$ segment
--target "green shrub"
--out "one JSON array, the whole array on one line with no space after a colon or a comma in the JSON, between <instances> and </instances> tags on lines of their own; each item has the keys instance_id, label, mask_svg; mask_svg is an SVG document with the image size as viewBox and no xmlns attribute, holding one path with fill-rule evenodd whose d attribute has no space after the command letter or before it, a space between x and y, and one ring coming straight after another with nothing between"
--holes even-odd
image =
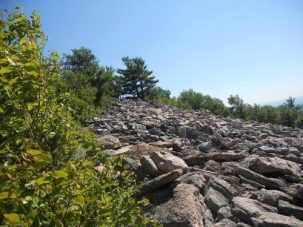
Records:
<instances>
[{"instance_id":1,"label":"green shrub","mask_svg":"<svg viewBox=\"0 0 303 227\"><path fill-rule=\"evenodd\" d=\"M94 137L88 132L79 130L70 112L70 94L60 92L55 86L62 84L59 74L58 56L53 52L47 59L41 54L46 38L41 30L39 17L36 13L32 14L30 19L26 18L22 12L16 11L2 17L7 19L0 22L0 225L17 226L145 226L147 222L140 208L140 204L145 204L145 200L137 202L132 197L137 192L134 175L125 169L120 158L114 159L110 161L100 156L103 167L101 171L93 170L98 150L94 144ZM94 157L86 155L86 152L94 155Z\"/></svg>"}]
</instances>

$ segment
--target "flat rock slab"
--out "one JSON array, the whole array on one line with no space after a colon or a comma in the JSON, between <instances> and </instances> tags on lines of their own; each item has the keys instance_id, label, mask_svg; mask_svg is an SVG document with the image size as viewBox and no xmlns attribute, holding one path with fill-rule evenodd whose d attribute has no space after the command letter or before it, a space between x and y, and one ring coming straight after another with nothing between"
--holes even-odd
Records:
<instances>
[{"instance_id":1,"label":"flat rock slab","mask_svg":"<svg viewBox=\"0 0 303 227\"><path fill-rule=\"evenodd\" d=\"M251 170L240 166L236 166L236 173L239 175L241 175L250 180L255 181L271 189L280 189L282 186L278 180L270 178L265 177L262 175L255 172Z\"/></svg>"},{"instance_id":2,"label":"flat rock slab","mask_svg":"<svg viewBox=\"0 0 303 227\"><path fill-rule=\"evenodd\" d=\"M289 216L294 216L299 219L302 220L303 220L303 208L289 203L289 202L281 200L280 199L278 206L279 213Z\"/></svg>"},{"instance_id":3,"label":"flat rock slab","mask_svg":"<svg viewBox=\"0 0 303 227\"><path fill-rule=\"evenodd\" d=\"M249 162L249 168L254 171L261 174L272 174L270 173L285 175L294 175L292 176L300 177L300 173L301 169L299 164L294 162L283 159L276 157L254 157L256 158L252 158Z\"/></svg>"},{"instance_id":4,"label":"flat rock slab","mask_svg":"<svg viewBox=\"0 0 303 227\"><path fill-rule=\"evenodd\" d=\"M279 214L267 212L263 212L258 218L253 218L253 222L254 226L259 227L301 227L303 226L303 222L293 217L291 217Z\"/></svg>"},{"instance_id":5,"label":"flat rock slab","mask_svg":"<svg viewBox=\"0 0 303 227\"><path fill-rule=\"evenodd\" d=\"M175 156L170 153L162 151L160 152L154 152L151 154L151 158L154 162L160 171L164 172L165 173L172 171L176 169L182 169L184 173L187 172L188 168L188 165L180 158Z\"/></svg>"},{"instance_id":6,"label":"flat rock slab","mask_svg":"<svg viewBox=\"0 0 303 227\"><path fill-rule=\"evenodd\" d=\"M115 137L111 135L103 135L105 136L100 136L96 138L97 143L104 149L117 149L121 147L122 145L122 144L119 139L120 138Z\"/></svg>"},{"instance_id":7,"label":"flat rock slab","mask_svg":"<svg viewBox=\"0 0 303 227\"><path fill-rule=\"evenodd\" d=\"M228 199L225 197L224 196L224 195L210 187L207 192L205 196L205 203L207 206L212 212L216 217L217 212L220 208L228 205L229 203Z\"/></svg>"},{"instance_id":8,"label":"flat rock slab","mask_svg":"<svg viewBox=\"0 0 303 227\"><path fill-rule=\"evenodd\" d=\"M255 218L259 217L262 213L269 211L273 212L277 212L276 208L272 207L271 207L256 200L251 199L244 197L234 197L232 201L232 205L233 205L232 209L232 213L238 218L246 222L252 222L252 218L255 217Z\"/></svg>"},{"instance_id":9,"label":"flat rock slab","mask_svg":"<svg viewBox=\"0 0 303 227\"><path fill-rule=\"evenodd\" d=\"M183 171L181 169L177 169L165 174L159 176L149 181L147 181L141 184L140 189L141 189L141 193L144 194L150 191L154 190L163 186L173 181L179 177L183 174Z\"/></svg>"},{"instance_id":10,"label":"flat rock slab","mask_svg":"<svg viewBox=\"0 0 303 227\"><path fill-rule=\"evenodd\" d=\"M173 197L169 200L159 205L154 207L149 211L149 215L158 220L159 223L166 227L203 227L203 217L205 210L205 208L202 201L203 199L199 191L195 186L181 183L174 188L173 193Z\"/></svg>"}]
</instances>

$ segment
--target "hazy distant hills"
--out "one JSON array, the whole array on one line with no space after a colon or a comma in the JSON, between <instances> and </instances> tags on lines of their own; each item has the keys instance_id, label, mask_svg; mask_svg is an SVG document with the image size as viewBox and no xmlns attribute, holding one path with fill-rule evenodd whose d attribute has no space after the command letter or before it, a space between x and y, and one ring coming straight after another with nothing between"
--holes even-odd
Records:
<instances>
[{"instance_id":1,"label":"hazy distant hills","mask_svg":"<svg viewBox=\"0 0 303 227\"><path fill-rule=\"evenodd\" d=\"M286 97L284 100L278 100L270 102L263 103L260 105L267 105L276 106L274 107L281 105L286 102L286 98L287 99ZM298 96L300 97L295 97L295 105L303 105L303 96Z\"/></svg>"}]
</instances>

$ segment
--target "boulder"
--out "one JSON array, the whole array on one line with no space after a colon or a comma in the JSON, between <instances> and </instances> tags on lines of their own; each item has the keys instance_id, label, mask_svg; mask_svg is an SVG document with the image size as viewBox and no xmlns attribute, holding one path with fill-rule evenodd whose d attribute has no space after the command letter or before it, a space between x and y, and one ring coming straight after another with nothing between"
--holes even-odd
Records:
<instances>
[{"instance_id":1,"label":"boulder","mask_svg":"<svg viewBox=\"0 0 303 227\"><path fill-rule=\"evenodd\" d=\"M292 199L292 197L285 193L277 190L270 190L262 189L257 193L258 197L258 200L269 205L274 206L278 206L280 198L281 199L291 201Z\"/></svg>"},{"instance_id":2,"label":"boulder","mask_svg":"<svg viewBox=\"0 0 303 227\"><path fill-rule=\"evenodd\" d=\"M278 206L278 210L281 214L289 216L293 216L301 220L303 220L303 207L300 207L289 203L289 202L281 200L279 200Z\"/></svg>"},{"instance_id":3,"label":"boulder","mask_svg":"<svg viewBox=\"0 0 303 227\"><path fill-rule=\"evenodd\" d=\"M252 218L253 222L253 225L257 227L301 227L303 226L303 222L293 217L291 217L279 214L267 212L263 212L258 218Z\"/></svg>"},{"instance_id":4,"label":"boulder","mask_svg":"<svg viewBox=\"0 0 303 227\"><path fill-rule=\"evenodd\" d=\"M217 214L216 221L220 221L224 219L232 219L233 217L231 210L232 209L228 206L223 206L225 207L221 207L218 211Z\"/></svg>"},{"instance_id":5,"label":"boulder","mask_svg":"<svg viewBox=\"0 0 303 227\"><path fill-rule=\"evenodd\" d=\"M210 187L207 192L205 198L205 204L207 205L208 209L210 209L214 216L218 215L217 214L217 211L222 207L227 206L229 202L227 198L224 197L224 195Z\"/></svg>"},{"instance_id":6,"label":"boulder","mask_svg":"<svg viewBox=\"0 0 303 227\"><path fill-rule=\"evenodd\" d=\"M153 161L149 156L143 156L140 160L140 162L145 171L146 174L151 176L156 177L160 175L161 173L158 169L156 165Z\"/></svg>"},{"instance_id":7,"label":"boulder","mask_svg":"<svg viewBox=\"0 0 303 227\"><path fill-rule=\"evenodd\" d=\"M214 172L220 172L221 165L220 164L220 163L213 160L210 160L206 162L204 168L202 169Z\"/></svg>"},{"instance_id":8,"label":"boulder","mask_svg":"<svg viewBox=\"0 0 303 227\"><path fill-rule=\"evenodd\" d=\"M96 139L97 143L104 149L117 149L121 147L122 145L119 139L120 138L115 137L111 135L105 135L101 136L98 136Z\"/></svg>"},{"instance_id":9,"label":"boulder","mask_svg":"<svg viewBox=\"0 0 303 227\"><path fill-rule=\"evenodd\" d=\"M182 159L167 152L162 151L160 152L154 152L151 154L151 158L154 162L158 168L161 172L166 173L172 171L176 169L180 169L183 170L183 173L187 172L188 168L188 166Z\"/></svg>"},{"instance_id":10,"label":"boulder","mask_svg":"<svg viewBox=\"0 0 303 227\"><path fill-rule=\"evenodd\" d=\"M236 227L237 225L236 223L228 219L224 219L220 221L216 223L215 223L214 227L228 227L226 226L231 227Z\"/></svg>"},{"instance_id":11,"label":"boulder","mask_svg":"<svg viewBox=\"0 0 303 227\"><path fill-rule=\"evenodd\" d=\"M203 217L203 219L204 227L213 227L214 225L214 219L212 214L210 210L208 209L207 209L204 214Z\"/></svg>"},{"instance_id":12,"label":"boulder","mask_svg":"<svg viewBox=\"0 0 303 227\"><path fill-rule=\"evenodd\" d=\"M177 169L165 174L159 176L149 181L147 181L143 183L139 186L142 194L144 194L150 191L154 190L163 186L173 181L179 177L183 174L183 171L181 169Z\"/></svg>"},{"instance_id":13,"label":"boulder","mask_svg":"<svg viewBox=\"0 0 303 227\"><path fill-rule=\"evenodd\" d=\"M252 222L252 218L254 217L258 217L263 213L268 211L273 212L277 212L274 207L266 206L266 204L263 204L256 200L251 199L243 197L234 197L232 201L232 212L236 217L245 222Z\"/></svg>"},{"instance_id":14,"label":"boulder","mask_svg":"<svg viewBox=\"0 0 303 227\"><path fill-rule=\"evenodd\" d=\"M262 175L254 172L246 168L240 166L236 166L236 172L237 174L245 177L246 178L259 183L270 189L279 189L282 187L281 182L280 182L276 179L269 178L265 177Z\"/></svg>"},{"instance_id":15,"label":"boulder","mask_svg":"<svg viewBox=\"0 0 303 227\"><path fill-rule=\"evenodd\" d=\"M238 194L237 190L230 184L224 180L221 179L216 177L212 177L209 181L208 183L209 187L211 187L213 188L225 196L229 201L233 199L232 198Z\"/></svg>"},{"instance_id":16,"label":"boulder","mask_svg":"<svg viewBox=\"0 0 303 227\"><path fill-rule=\"evenodd\" d=\"M167 201L154 207L148 211L149 215L157 220L161 224L165 227L173 227L177 226L188 227L203 227L203 216L205 211L205 207L203 206L202 197L200 194L198 189L192 185L182 183L177 185L173 191L173 197Z\"/></svg>"},{"instance_id":17,"label":"boulder","mask_svg":"<svg viewBox=\"0 0 303 227\"><path fill-rule=\"evenodd\" d=\"M202 174L198 172L195 172L191 173L187 173L182 176L176 180L179 182L193 185L199 189L199 191L203 193L205 191L206 185L206 180Z\"/></svg>"},{"instance_id":18,"label":"boulder","mask_svg":"<svg viewBox=\"0 0 303 227\"><path fill-rule=\"evenodd\" d=\"M303 200L303 184L294 184L290 186L287 192L289 194L294 197L294 198Z\"/></svg>"},{"instance_id":19,"label":"boulder","mask_svg":"<svg viewBox=\"0 0 303 227\"><path fill-rule=\"evenodd\" d=\"M300 167L297 163L276 157L254 157L256 158L252 158L249 162L249 168L254 171L261 174L271 174L290 175L300 177L300 171L301 171Z\"/></svg>"}]
</instances>

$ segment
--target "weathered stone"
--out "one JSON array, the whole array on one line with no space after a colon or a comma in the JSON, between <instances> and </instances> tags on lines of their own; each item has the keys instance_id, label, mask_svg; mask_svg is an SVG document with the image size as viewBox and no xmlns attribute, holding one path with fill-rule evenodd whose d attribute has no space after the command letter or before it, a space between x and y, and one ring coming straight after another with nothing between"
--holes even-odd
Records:
<instances>
[{"instance_id":1,"label":"weathered stone","mask_svg":"<svg viewBox=\"0 0 303 227\"><path fill-rule=\"evenodd\" d=\"M294 184L290 186L288 190L288 194L292 195L294 198L301 199L303 200L303 184Z\"/></svg>"},{"instance_id":2,"label":"weathered stone","mask_svg":"<svg viewBox=\"0 0 303 227\"><path fill-rule=\"evenodd\" d=\"M182 169L184 173L188 170L188 167L186 163L181 159L167 152L153 152L151 156L151 158L157 166L159 170L165 173L169 172L176 169Z\"/></svg>"},{"instance_id":3,"label":"weathered stone","mask_svg":"<svg viewBox=\"0 0 303 227\"><path fill-rule=\"evenodd\" d=\"M208 154L205 156L207 159L210 159L221 162L232 161L237 161L243 159L245 156L245 152L238 153L230 152L224 152L220 153L216 153Z\"/></svg>"},{"instance_id":4,"label":"weathered stone","mask_svg":"<svg viewBox=\"0 0 303 227\"><path fill-rule=\"evenodd\" d=\"M248 179L255 181L267 187L267 188L276 189L280 189L281 187L281 186L280 182L275 179L268 178L263 176L248 169L238 166L236 168L236 173L243 176Z\"/></svg>"},{"instance_id":5,"label":"weathered stone","mask_svg":"<svg viewBox=\"0 0 303 227\"><path fill-rule=\"evenodd\" d=\"M187 173L176 180L182 183L191 184L198 188L200 192L204 192L205 190L206 184L206 180L202 174L198 172L195 172L191 173Z\"/></svg>"},{"instance_id":6,"label":"weathered stone","mask_svg":"<svg viewBox=\"0 0 303 227\"><path fill-rule=\"evenodd\" d=\"M232 209L228 206L223 206L225 207L221 207L218 211L217 214L216 221L220 221L224 219L232 219L233 217L231 210Z\"/></svg>"},{"instance_id":7,"label":"weathered stone","mask_svg":"<svg viewBox=\"0 0 303 227\"><path fill-rule=\"evenodd\" d=\"M214 172L220 172L220 167L221 167L220 163L213 160L210 160L206 162L204 168L202 169Z\"/></svg>"},{"instance_id":8,"label":"weathered stone","mask_svg":"<svg viewBox=\"0 0 303 227\"><path fill-rule=\"evenodd\" d=\"M219 222L215 223L214 227L228 227L226 226L231 227L235 227L237 226L236 223L228 219L224 219Z\"/></svg>"},{"instance_id":9,"label":"weathered stone","mask_svg":"<svg viewBox=\"0 0 303 227\"><path fill-rule=\"evenodd\" d=\"M172 141L155 141L157 142L153 142L149 143L150 145L163 148L169 148L173 147L173 145Z\"/></svg>"},{"instance_id":10,"label":"weathered stone","mask_svg":"<svg viewBox=\"0 0 303 227\"><path fill-rule=\"evenodd\" d=\"M149 176L153 176L155 177L160 175L161 174L156 165L153 161L149 156L143 156L140 160L140 162L144 169L146 174L151 175Z\"/></svg>"},{"instance_id":11,"label":"weathered stone","mask_svg":"<svg viewBox=\"0 0 303 227\"><path fill-rule=\"evenodd\" d=\"M204 227L213 227L214 225L214 219L212 214L210 210L208 209L207 209L204 214L203 219Z\"/></svg>"},{"instance_id":12,"label":"weathered stone","mask_svg":"<svg viewBox=\"0 0 303 227\"><path fill-rule=\"evenodd\" d=\"M238 194L237 190L230 184L227 182L223 180L216 177L212 177L209 182L209 186L213 188L224 195L228 200L232 200L232 198Z\"/></svg>"},{"instance_id":13,"label":"weathered stone","mask_svg":"<svg viewBox=\"0 0 303 227\"><path fill-rule=\"evenodd\" d=\"M149 181L147 181L143 183L140 185L141 193L144 194L152 190L156 189L173 181L182 175L183 171L181 169L177 169L165 174L159 176Z\"/></svg>"},{"instance_id":14,"label":"weathered stone","mask_svg":"<svg viewBox=\"0 0 303 227\"><path fill-rule=\"evenodd\" d=\"M289 202L281 200L279 200L278 205L278 209L279 213L283 214L284 215L293 216L299 219L303 220L303 207L300 207L289 203Z\"/></svg>"},{"instance_id":15,"label":"weathered stone","mask_svg":"<svg viewBox=\"0 0 303 227\"><path fill-rule=\"evenodd\" d=\"M234 197L232 201L233 206L232 211L232 213L238 218L246 222L251 222L253 217L258 217L263 213L267 211L276 212L274 208L266 206L258 201L243 197Z\"/></svg>"},{"instance_id":16,"label":"weathered stone","mask_svg":"<svg viewBox=\"0 0 303 227\"><path fill-rule=\"evenodd\" d=\"M149 212L152 217L154 218L165 227L172 227L176 226L189 227L203 227L203 216L205 209L202 202L202 198L200 194L198 189L192 185L186 184L179 184L173 191L173 196L170 200L152 208Z\"/></svg>"},{"instance_id":17,"label":"weathered stone","mask_svg":"<svg viewBox=\"0 0 303 227\"><path fill-rule=\"evenodd\" d=\"M209 151L212 147L212 143L210 142L202 142L204 143L200 143L197 147L201 152L205 152L204 153Z\"/></svg>"},{"instance_id":18,"label":"weathered stone","mask_svg":"<svg viewBox=\"0 0 303 227\"><path fill-rule=\"evenodd\" d=\"M217 133L224 137L227 137L229 135L229 131L227 127L224 127L220 128L218 131L217 129Z\"/></svg>"},{"instance_id":19,"label":"weathered stone","mask_svg":"<svg viewBox=\"0 0 303 227\"><path fill-rule=\"evenodd\" d=\"M254 226L259 227L301 227L303 226L303 222L295 218L286 216L279 214L267 212L263 212L258 218L252 218Z\"/></svg>"},{"instance_id":20,"label":"weathered stone","mask_svg":"<svg viewBox=\"0 0 303 227\"><path fill-rule=\"evenodd\" d=\"M283 192L275 190L268 190L262 189L257 193L258 195L258 200L269 205L274 206L278 206L279 202L280 199L285 200L291 201L292 199L292 197Z\"/></svg>"},{"instance_id":21,"label":"weathered stone","mask_svg":"<svg viewBox=\"0 0 303 227\"><path fill-rule=\"evenodd\" d=\"M286 174L293 175L299 177L300 175L300 168L298 164L294 162L285 160L277 157L271 157L273 158L267 157L255 157L250 160L249 164L249 168L254 171L261 174L275 174L288 175Z\"/></svg>"},{"instance_id":22,"label":"weathered stone","mask_svg":"<svg viewBox=\"0 0 303 227\"><path fill-rule=\"evenodd\" d=\"M212 212L215 216L216 215L218 210L222 207L227 206L229 202L228 203L228 199L224 197L224 195L210 187L207 192L205 198L205 202L207 206Z\"/></svg>"},{"instance_id":23,"label":"weathered stone","mask_svg":"<svg viewBox=\"0 0 303 227\"><path fill-rule=\"evenodd\" d=\"M122 145L119 139L120 138L115 137L111 135L103 135L105 136L100 136L96 138L96 140L100 146L104 149L117 149L121 147Z\"/></svg>"}]
</instances>

